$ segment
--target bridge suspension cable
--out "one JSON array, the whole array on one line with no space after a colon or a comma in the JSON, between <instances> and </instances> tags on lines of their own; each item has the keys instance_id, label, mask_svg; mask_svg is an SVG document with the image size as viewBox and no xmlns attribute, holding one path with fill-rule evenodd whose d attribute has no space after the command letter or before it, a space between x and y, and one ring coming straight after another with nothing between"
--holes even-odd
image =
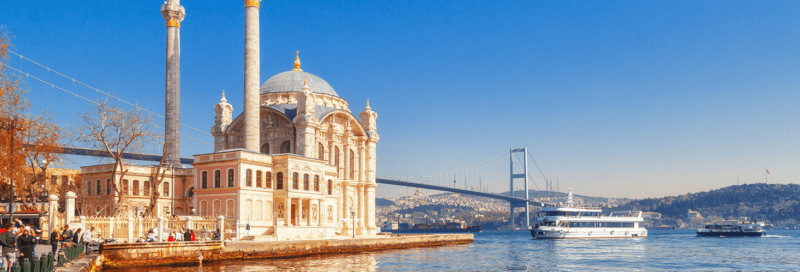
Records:
<instances>
[{"instance_id":1,"label":"bridge suspension cable","mask_svg":"<svg viewBox=\"0 0 800 272\"><path fill-rule=\"evenodd\" d=\"M4 63L0 63L2 65L16 72L38 81L44 84L51 86L51 87L67 93L72 95L76 97L87 101L96 105L98 104L97 102L60 87L53 84L31 75L20 70L10 66ZM212 146L214 145L204 141L182 134L181 136L201 143ZM148 123L149 125L154 126L163 130L165 129L153 123Z\"/></svg>"},{"instance_id":2,"label":"bridge suspension cable","mask_svg":"<svg viewBox=\"0 0 800 272\"><path fill-rule=\"evenodd\" d=\"M104 95L108 97L112 98L136 108L161 118L165 118L163 115L156 113L124 100L113 95L109 93L104 92L100 90L75 79L65 75L57 71L38 63L19 54L10 50L8 52L14 55L18 56L22 59L41 67L47 69L48 72L51 72L72 81L72 82L77 83ZM187 128L191 129L209 136L214 136L209 133L181 123L181 125ZM41 80L38 80L46 84L56 87L54 85L45 82ZM12 69L21 73L21 71L12 68ZM5 64L7 67L9 65ZM26 75L30 77L27 73Z\"/></svg>"}]
</instances>

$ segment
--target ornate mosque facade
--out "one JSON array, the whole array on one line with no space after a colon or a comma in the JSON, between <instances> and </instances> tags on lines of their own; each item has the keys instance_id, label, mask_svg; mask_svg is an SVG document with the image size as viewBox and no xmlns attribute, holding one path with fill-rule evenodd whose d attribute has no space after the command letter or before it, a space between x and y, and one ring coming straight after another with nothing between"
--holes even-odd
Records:
<instances>
[{"instance_id":1,"label":"ornate mosque facade","mask_svg":"<svg viewBox=\"0 0 800 272\"><path fill-rule=\"evenodd\" d=\"M245 0L245 65L243 113L233 118L233 105L228 103L223 92L221 101L214 106L215 118L211 131L214 138L214 153L194 155L190 168L179 169L172 175L167 175L162 188L151 188L160 192L156 211L159 215L224 216L228 224L238 232L275 239L330 238L341 235L375 235L378 230L375 224L376 145L379 140L376 124L377 114L368 106L356 116L349 110L349 104L322 78L302 70L298 52L293 69L273 76L258 87L259 59L258 15L260 0ZM115 209L133 210L135 207L113 207L115 192L109 189L111 182L118 182L135 202L144 205L152 194L148 179L153 168L128 165L130 181L110 177L109 165L83 166L83 209L85 214L112 214ZM170 0L161 7L168 29L167 54L170 61L170 51L179 56L179 46L171 36L177 35L185 11L176 0ZM179 80L176 86L174 76L179 65L167 61L167 101L179 91ZM170 143L180 125L172 125L166 133L168 150L177 150L178 146ZM167 158L174 164L180 159L171 153ZM166 123L176 122L168 113ZM176 100L167 107L180 107Z\"/></svg>"}]
</instances>

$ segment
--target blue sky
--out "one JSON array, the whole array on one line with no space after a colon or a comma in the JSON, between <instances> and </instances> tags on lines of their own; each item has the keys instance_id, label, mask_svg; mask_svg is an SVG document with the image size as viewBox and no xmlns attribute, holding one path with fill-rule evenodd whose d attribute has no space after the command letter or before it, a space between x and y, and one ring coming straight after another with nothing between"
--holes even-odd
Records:
<instances>
[{"instance_id":1,"label":"blue sky","mask_svg":"<svg viewBox=\"0 0 800 272\"><path fill-rule=\"evenodd\" d=\"M380 175L414 176L443 173L478 163L512 147L527 146L545 174L581 194L612 197L657 197L712 189L736 184L737 175L742 183L764 182L765 169L770 169L770 183L800 183L800 120L800 16L800 1L271 1L263 1L261 11L261 81L292 68L295 50L299 50L304 70L326 79L357 113L362 110L368 97L379 118L378 171ZM164 112L165 23L158 10L163 1L5 1L0 4L0 21L14 38L15 51L55 70L157 112ZM187 13L181 29L181 122L207 132L213 123L213 108L223 88L237 115L242 104L244 10L242 1L182 1ZM77 123L76 114L90 107L88 103L29 79L34 109L55 112L62 123ZM100 95L13 56L9 65L93 99ZM212 147L184 138L181 152L184 157L211 151ZM379 196L399 195L398 187L380 185ZM184 134L212 143L212 137L183 128Z\"/></svg>"}]
</instances>

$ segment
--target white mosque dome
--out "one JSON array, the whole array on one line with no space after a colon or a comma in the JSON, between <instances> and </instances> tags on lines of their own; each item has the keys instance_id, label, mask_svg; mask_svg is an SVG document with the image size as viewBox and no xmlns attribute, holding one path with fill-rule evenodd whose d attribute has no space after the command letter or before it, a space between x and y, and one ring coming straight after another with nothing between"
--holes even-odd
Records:
<instances>
[{"instance_id":1,"label":"white mosque dome","mask_svg":"<svg viewBox=\"0 0 800 272\"><path fill-rule=\"evenodd\" d=\"M294 70L283 72L273 76L261 85L260 90L260 94L293 92L302 92L304 77L307 78L308 84L311 92L330 95L335 97L339 97L333 88L323 79L313 74L302 71Z\"/></svg>"}]
</instances>

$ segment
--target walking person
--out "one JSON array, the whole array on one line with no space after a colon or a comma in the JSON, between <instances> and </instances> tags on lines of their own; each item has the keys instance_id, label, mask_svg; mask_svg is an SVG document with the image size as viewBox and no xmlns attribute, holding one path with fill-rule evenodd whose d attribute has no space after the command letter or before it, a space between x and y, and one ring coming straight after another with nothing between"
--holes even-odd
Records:
<instances>
[{"instance_id":1,"label":"walking person","mask_svg":"<svg viewBox=\"0 0 800 272\"><path fill-rule=\"evenodd\" d=\"M191 230L191 241L196 241L196 237L194 231L195 230Z\"/></svg>"},{"instance_id":2,"label":"walking person","mask_svg":"<svg viewBox=\"0 0 800 272\"><path fill-rule=\"evenodd\" d=\"M92 241L93 230L96 228L92 227L91 228L87 230L82 233L82 241L83 241L87 256L90 252L89 247L89 245Z\"/></svg>"},{"instance_id":3,"label":"walking person","mask_svg":"<svg viewBox=\"0 0 800 272\"><path fill-rule=\"evenodd\" d=\"M33 263L34 252L33 254L33 249L35 245L35 237L32 232L32 231L28 229L24 229L21 235L17 237L17 241L20 254L20 260L27 258L29 262Z\"/></svg>"},{"instance_id":4,"label":"walking person","mask_svg":"<svg viewBox=\"0 0 800 272\"><path fill-rule=\"evenodd\" d=\"M49 240L52 247L52 251L54 255L57 251L58 246L60 238L59 231L58 229L54 229L50 234Z\"/></svg>"},{"instance_id":5,"label":"walking person","mask_svg":"<svg viewBox=\"0 0 800 272\"><path fill-rule=\"evenodd\" d=\"M191 231L190 229L186 229L186 230L183 234L183 241L186 242L192 241L191 236Z\"/></svg>"},{"instance_id":6,"label":"walking person","mask_svg":"<svg viewBox=\"0 0 800 272\"><path fill-rule=\"evenodd\" d=\"M12 262L16 261L16 236L11 231L7 231L0 235L0 244L2 247L2 257L5 264L6 268L10 267ZM10 222L6 224L6 229L10 229L14 226Z\"/></svg>"}]
</instances>

